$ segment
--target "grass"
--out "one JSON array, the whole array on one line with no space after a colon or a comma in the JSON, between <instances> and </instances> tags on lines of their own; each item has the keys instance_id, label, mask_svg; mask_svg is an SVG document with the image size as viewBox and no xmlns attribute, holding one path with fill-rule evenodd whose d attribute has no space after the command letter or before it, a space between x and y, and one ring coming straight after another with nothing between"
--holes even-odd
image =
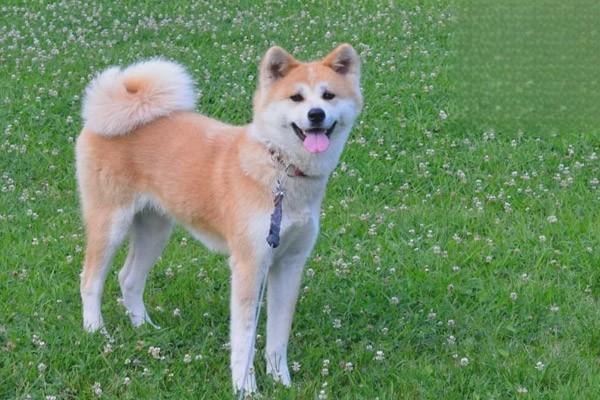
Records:
<instances>
[{"instance_id":1,"label":"grass","mask_svg":"<svg viewBox=\"0 0 600 400\"><path fill-rule=\"evenodd\" d=\"M228 361L228 271L224 258L210 254L179 229L147 282L146 301L152 316L164 329L132 329L119 302L116 274L125 254L119 252L105 290L104 315L111 338L82 332L78 286L84 240L79 214L73 160L73 142L80 128L81 92L94 73L110 64L124 64L157 55L178 60L191 70L202 92L198 109L206 114L235 123L249 122L258 58L275 42L305 60L323 55L340 42L351 42L364 59L363 85L366 105L331 183L323 207L322 234L307 267L290 345L290 363L298 363L290 390L273 385L257 362L259 387L265 398L294 399L502 399L519 397L541 399L596 399L600 382L600 162L600 134L593 112L570 124L558 124L533 110L524 118L511 118L511 112L490 119L494 96L486 97L480 110L469 108L473 100L452 94L457 70L466 67L453 58L462 15L460 7L445 1L408 1L397 4L363 0L356 3L320 2L301 5L294 2L177 4L92 2L32 3L9 1L0 5L0 399L42 398L75 399L100 398L232 398ZM505 77L471 66L481 85L497 77L495 97L514 96L499 82ZM553 81L552 71L541 71L541 83ZM493 54L495 43L482 41L483 50ZM561 26L560 11L551 24ZM155 359L149 347L160 347ZM258 341L259 351L265 347L262 335ZM577 100L593 109L587 98ZM546 104L557 105L560 95Z\"/></svg>"}]
</instances>

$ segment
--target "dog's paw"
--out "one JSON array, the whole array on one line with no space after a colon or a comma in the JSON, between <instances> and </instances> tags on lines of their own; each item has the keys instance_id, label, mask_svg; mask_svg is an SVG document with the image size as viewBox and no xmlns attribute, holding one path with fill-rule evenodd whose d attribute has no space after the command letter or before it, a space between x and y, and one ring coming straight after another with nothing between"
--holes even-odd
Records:
<instances>
[{"instance_id":1,"label":"dog's paw","mask_svg":"<svg viewBox=\"0 0 600 400\"><path fill-rule=\"evenodd\" d=\"M287 387L291 387L291 378L287 364L287 360L285 360L281 357L277 355L267 356L266 370L267 374L272 376L272 378L276 381Z\"/></svg>"},{"instance_id":2,"label":"dog's paw","mask_svg":"<svg viewBox=\"0 0 600 400\"><path fill-rule=\"evenodd\" d=\"M132 324L135 328L137 328L145 324L147 324L151 326L156 329L161 329L161 327L153 322L150 317L148 313L144 310L143 312L139 313L133 313L129 311L127 311L127 315L128 315Z\"/></svg>"},{"instance_id":3,"label":"dog's paw","mask_svg":"<svg viewBox=\"0 0 600 400\"><path fill-rule=\"evenodd\" d=\"M272 376L272 377L275 381L280 383L286 387L290 387L291 385L291 379L289 371L287 367L286 367L281 370L277 371L268 371L268 374Z\"/></svg>"},{"instance_id":4,"label":"dog's paw","mask_svg":"<svg viewBox=\"0 0 600 400\"><path fill-rule=\"evenodd\" d=\"M83 329L88 333L92 333L96 332L104 327L104 324L102 318L86 318L84 317L83 325Z\"/></svg>"},{"instance_id":5,"label":"dog's paw","mask_svg":"<svg viewBox=\"0 0 600 400\"><path fill-rule=\"evenodd\" d=\"M234 378L233 384L235 393L237 394L241 391L243 391L245 396L250 396L257 392L257 387L255 375L253 369L249 373L244 382L244 377Z\"/></svg>"}]
</instances>

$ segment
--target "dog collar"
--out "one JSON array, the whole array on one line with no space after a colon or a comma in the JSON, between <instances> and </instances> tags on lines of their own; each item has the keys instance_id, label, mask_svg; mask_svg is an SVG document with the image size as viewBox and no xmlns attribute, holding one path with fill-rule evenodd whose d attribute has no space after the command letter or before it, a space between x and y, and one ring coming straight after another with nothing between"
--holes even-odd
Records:
<instances>
[{"instance_id":1,"label":"dog collar","mask_svg":"<svg viewBox=\"0 0 600 400\"><path fill-rule=\"evenodd\" d=\"M285 174L289 177L309 177L302 170L295 165L291 163L286 163L281 155L277 152L275 150L269 149L269 153L270 153L273 160L283 166Z\"/></svg>"}]
</instances>

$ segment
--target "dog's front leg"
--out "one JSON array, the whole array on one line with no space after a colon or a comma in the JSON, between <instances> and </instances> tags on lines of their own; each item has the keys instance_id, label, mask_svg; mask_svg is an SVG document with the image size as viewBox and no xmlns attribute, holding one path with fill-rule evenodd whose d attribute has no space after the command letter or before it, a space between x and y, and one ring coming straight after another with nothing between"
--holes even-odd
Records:
<instances>
[{"instance_id":1,"label":"dog's front leg","mask_svg":"<svg viewBox=\"0 0 600 400\"><path fill-rule=\"evenodd\" d=\"M259 255L251 255L233 254L230 259L230 263L232 275L231 300L230 340L231 348L231 366L233 385L235 391L242 390L247 393L256 392L256 380L253 366L254 354L254 349L250 350L252 344L254 321L261 283L265 272L271 261L271 257L266 252ZM249 369L248 375L245 376L247 365Z\"/></svg>"},{"instance_id":2,"label":"dog's front leg","mask_svg":"<svg viewBox=\"0 0 600 400\"><path fill-rule=\"evenodd\" d=\"M306 225L291 232L284 239L283 248L277 254L268 276L267 307L268 318L267 325L266 370L275 380L286 386L292 385L287 360L287 350L292 321L301 283L303 268L315 242L318 230L316 222L312 221Z\"/></svg>"}]
</instances>

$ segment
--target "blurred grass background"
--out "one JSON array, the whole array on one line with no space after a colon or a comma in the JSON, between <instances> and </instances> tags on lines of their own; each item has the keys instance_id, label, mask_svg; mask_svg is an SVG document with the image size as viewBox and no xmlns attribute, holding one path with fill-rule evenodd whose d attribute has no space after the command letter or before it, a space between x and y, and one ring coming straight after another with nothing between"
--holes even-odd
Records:
<instances>
[{"instance_id":1,"label":"blurred grass background","mask_svg":"<svg viewBox=\"0 0 600 400\"><path fill-rule=\"evenodd\" d=\"M470 123L485 128L557 132L574 131L597 131L600 124L600 2L593 0L577 0L573 1L545 0L524 1L520 0L457 2L456 7L456 30L452 36L454 62L452 70L453 91L456 99L455 112Z\"/></svg>"}]
</instances>

